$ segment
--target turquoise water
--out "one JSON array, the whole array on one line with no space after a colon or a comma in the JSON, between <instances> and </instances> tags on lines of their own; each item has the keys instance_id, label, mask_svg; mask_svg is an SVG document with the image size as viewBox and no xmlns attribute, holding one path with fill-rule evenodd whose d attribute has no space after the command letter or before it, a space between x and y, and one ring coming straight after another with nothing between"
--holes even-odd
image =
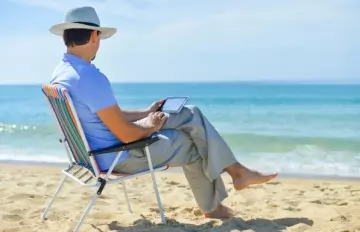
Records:
<instances>
[{"instance_id":1,"label":"turquoise water","mask_svg":"<svg viewBox=\"0 0 360 232\"><path fill-rule=\"evenodd\" d=\"M343 176L360 177L360 85L308 85L237 83L223 83L197 84L114 84L113 88L121 108L145 108L152 102L167 96L186 96L190 97L189 104L197 104L209 119L224 137L240 161L248 166L262 170L278 171L285 174ZM62 162L67 160L62 146L57 141L58 136L56 126L50 114L47 104L39 86L21 86L0 86L0 160L42 161L49 162Z\"/></svg>"}]
</instances>

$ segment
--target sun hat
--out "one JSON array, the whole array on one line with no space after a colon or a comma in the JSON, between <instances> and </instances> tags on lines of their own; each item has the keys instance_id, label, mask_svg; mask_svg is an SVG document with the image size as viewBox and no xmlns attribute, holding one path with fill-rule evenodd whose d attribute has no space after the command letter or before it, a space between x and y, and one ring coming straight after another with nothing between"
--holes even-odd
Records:
<instances>
[{"instance_id":1,"label":"sun hat","mask_svg":"<svg viewBox=\"0 0 360 232\"><path fill-rule=\"evenodd\" d=\"M50 30L53 34L61 36L63 35L64 30L69 29L89 29L93 30L100 31L100 39L106 39L112 37L116 32L116 28L105 27L101 27L99 18L94 8L92 7L87 6L83 7L72 8L68 11L65 16L65 20L63 23L57 24L51 27Z\"/></svg>"}]
</instances>

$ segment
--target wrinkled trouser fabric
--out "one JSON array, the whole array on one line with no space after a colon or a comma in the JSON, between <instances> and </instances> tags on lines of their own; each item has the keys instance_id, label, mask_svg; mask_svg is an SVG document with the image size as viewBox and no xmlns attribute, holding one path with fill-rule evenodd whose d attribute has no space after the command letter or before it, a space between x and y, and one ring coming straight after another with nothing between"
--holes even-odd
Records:
<instances>
[{"instance_id":1,"label":"wrinkled trouser fabric","mask_svg":"<svg viewBox=\"0 0 360 232\"><path fill-rule=\"evenodd\" d=\"M228 196L221 176L223 169L236 162L236 158L224 140L213 126L196 106L186 106L177 114L171 114L162 128L157 134L160 140L149 146L150 153L152 161L154 167L167 164L172 167L182 167L196 201L200 209L205 212L211 212ZM126 173L133 173L148 170L148 164L144 150L131 150L129 156L121 163L114 168L115 171Z\"/></svg>"}]
</instances>

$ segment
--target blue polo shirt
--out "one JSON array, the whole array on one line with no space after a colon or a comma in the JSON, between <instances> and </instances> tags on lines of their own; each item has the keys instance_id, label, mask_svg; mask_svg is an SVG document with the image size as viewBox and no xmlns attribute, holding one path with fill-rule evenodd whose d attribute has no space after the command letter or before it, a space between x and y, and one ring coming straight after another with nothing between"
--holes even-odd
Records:
<instances>
[{"instance_id":1,"label":"blue polo shirt","mask_svg":"<svg viewBox=\"0 0 360 232\"><path fill-rule=\"evenodd\" d=\"M117 103L109 81L105 75L92 64L74 55L68 54L66 53L58 66L54 70L51 83L54 84L59 84L63 86L68 90L71 97L87 140L91 149L94 150L109 147L121 143L112 133L101 120L96 113L101 110ZM100 155L95 157L100 170L107 170L114 160L117 153L111 153ZM127 156L129 152L124 152L122 158L117 162L119 163L123 161Z\"/></svg>"}]
</instances>

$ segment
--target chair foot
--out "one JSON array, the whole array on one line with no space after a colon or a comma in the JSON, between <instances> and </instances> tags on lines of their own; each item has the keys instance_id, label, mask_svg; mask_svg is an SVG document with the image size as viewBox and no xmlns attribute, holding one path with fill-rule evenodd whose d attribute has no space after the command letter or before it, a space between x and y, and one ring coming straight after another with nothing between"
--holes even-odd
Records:
<instances>
[{"instance_id":1,"label":"chair foot","mask_svg":"<svg viewBox=\"0 0 360 232\"><path fill-rule=\"evenodd\" d=\"M46 217L49 210L57 195L58 195L62 188L67 178L67 177L65 174L57 189L50 201L46 207L41 217L42 220L46 220L47 219Z\"/></svg>"}]
</instances>

